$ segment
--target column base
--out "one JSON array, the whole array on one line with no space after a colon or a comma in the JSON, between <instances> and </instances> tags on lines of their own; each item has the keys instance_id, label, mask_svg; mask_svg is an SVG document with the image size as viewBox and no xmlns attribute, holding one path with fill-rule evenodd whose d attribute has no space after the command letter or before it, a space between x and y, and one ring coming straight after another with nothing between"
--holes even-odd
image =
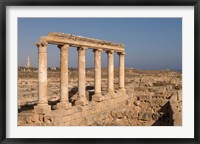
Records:
<instances>
[{"instance_id":1,"label":"column base","mask_svg":"<svg viewBox=\"0 0 200 144\"><path fill-rule=\"evenodd\" d=\"M94 94L92 97L92 101L100 102L104 100L102 99L104 99L100 93L98 94Z\"/></svg>"},{"instance_id":2,"label":"column base","mask_svg":"<svg viewBox=\"0 0 200 144\"><path fill-rule=\"evenodd\" d=\"M52 112L51 111L51 106L47 104L39 104L35 106L34 107L34 113L40 114L44 114Z\"/></svg>"},{"instance_id":3,"label":"column base","mask_svg":"<svg viewBox=\"0 0 200 144\"><path fill-rule=\"evenodd\" d=\"M87 101L86 97L83 97L79 98L76 102L75 100L75 105L78 105L83 106L88 105L88 101Z\"/></svg>"},{"instance_id":4,"label":"column base","mask_svg":"<svg viewBox=\"0 0 200 144\"><path fill-rule=\"evenodd\" d=\"M119 96L119 94L115 93L113 93L111 97L113 99L120 97Z\"/></svg>"},{"instance_id":5,"label":"column base","mask_svg":"<svg viewBox=\"0 0 200 144\"><path fill-rule=\"evenodd\" d=\"M114 91L110 91L109 93L108 91L108 96L113 99L118 97L118 93L117 95Z\"/></svg>"},{"instance_id":6,"label":"column base","mask_svg":"<svg viewBox=\"0 0 200 144\"><path fill-rule=\"evenodd\" d=\"M126 95L126 91L125 88L121 88L117 91L122 95Z\"/></svg>"},{"instance_id":7,"label":"column base","mask_svg":"<svg viewBox=\"0 0 200 144\"><path fill-rule=\"evenodd\" d=\"M59 102L57 105L57 109L66 109L66 110L71 108L71 103L67 102Z\"/></svg>"}]
</instances>

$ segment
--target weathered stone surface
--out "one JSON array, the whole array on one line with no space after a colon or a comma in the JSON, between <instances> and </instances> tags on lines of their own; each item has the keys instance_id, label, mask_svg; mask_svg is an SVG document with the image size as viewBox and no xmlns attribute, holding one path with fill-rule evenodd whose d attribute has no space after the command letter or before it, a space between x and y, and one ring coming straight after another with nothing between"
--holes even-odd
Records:
<instances>
[{"instance_id":1,"label":"weathered stone surface","mask_svg":"<svg viewBox=\"0 0 200 144\"><path fill-rule=\"evenodd\" d=\"M70 109L71 107L71 103L67 102L61 102L57 104L57 109Z\"/></svg>"},{"instance_id":2,"label":"weathered stone surface","mask_svg":"<svg viewBox=\"0 0 200 144\"><path fill-rule=\"evenodd\" d=\"M101 48L105 50L112 49L118 51L123 51L124 49L124 45L116 43L113 43L108 41L95 39L93 38L89 38L80 36L76 36L71 34L59 33L52 33L52 32L47 35L49 36L44 36L40 38L40 41L47 41L48 43L55 44L70 44L70 46L76 46L74 47L82 46L92 48Z\"/></svg>"},{"instance_id":3,"label":"weathered stone surface","mask_svg":"<svg viewBox=\"0 0 200 144\"><path fill-rule=\"evenodd\" d=\"M114 82L113 84L114 80L114 51L112 50L110 51L105 52L107 53L108 61L108 65L107 63L108 67L108 73L107 71L108 75L108 93L113 94L114 92Z\"/></svg>"},{"instance_id":4,"label":"weathered stone surface","mask_svg":"<svg viewBox=\"0 0 200 144\"><path fill-rule=\"evenodd\" d=\"M60 108L65 108L69 105L70 105L68 101L68 53L69 45L61 45L57 46L60 48L60 70L61 68L60 77L60 92L61 90L60 95L61 95L60 98L61 104L58 104L57 107ZM65 105L62 103L66 103Z\"/></svg>"},{"instance_id":5,"label":"weathered stone surface","mask_svg":"<svg viewBox=\"0 0 200 144\"><path fill-rule=\"evenodd\" d=\"M150 113L141 113L143 112L139 113L139 120L142 120L147 121L151 120L152 114Z\"/></svg>"},{"instance_id":6,"label":"weathered stone surface","mask_svg":"<svg viewBox=\"0 0 200 144\"><path fill-rule=\"evenodd\" d=\"M138 100L134 102L135 107L136 106L140 106L141 102L142 101L138 101Z\"/></svg>"},{"instance_id":7,"label":"weathered stone surface","mask_svg":"<svg viewBox=\"0 0 200 144\"><path fill-rule=\"evenodd\" d=\"M51 112L51 106L47 105L38 105L34 107L34 113L41 114L47 114Z\"/></svg>"}]
</instances>

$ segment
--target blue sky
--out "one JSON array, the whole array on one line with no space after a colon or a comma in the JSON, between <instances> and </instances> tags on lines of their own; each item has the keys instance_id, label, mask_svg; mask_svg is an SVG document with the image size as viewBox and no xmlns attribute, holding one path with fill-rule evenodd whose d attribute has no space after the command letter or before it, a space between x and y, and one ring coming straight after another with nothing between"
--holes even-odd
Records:
<instances>
[{"instance_id":1,"label":"blue sky","mask_svg":"<svg viewBox=\"0 0 200 144\"><path fill-rule=\"evenodd\" d=\"M132 68L143 69L162 69L182 70L182 18L18 18L18 66L26 66L27 61L27 57L30 56L31 66L37 67L37 62L38 52L37 48L33 43L39 41L40 36L44 36L48 35L48 32L60 32L83 36L105 40L124 44L126 53L125 58L126 67ZM48 45L48 67L59 67L60 58L60 54L59 50L56 45ZM78 54L76 49L77 48L73 47L69 49L69 67L77 67L78 59ZM94 55L91 49L86 50L86 67L94 67ZM107 56L105 52L102 52L102 67L107 67ZM115 66L118 67L118 56L119 55L115 54Z\"/></svg>"}]
</instances>

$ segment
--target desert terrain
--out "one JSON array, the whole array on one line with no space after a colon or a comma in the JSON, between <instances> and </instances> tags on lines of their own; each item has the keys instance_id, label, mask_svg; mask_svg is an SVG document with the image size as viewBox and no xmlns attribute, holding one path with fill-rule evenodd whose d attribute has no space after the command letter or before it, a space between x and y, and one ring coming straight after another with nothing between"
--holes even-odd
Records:
<instances>
[{"instance_id":1,"label":"desert terrain","mask_svg":"<svg viewBox=\"0 0 200 144\"><path fill-rule=\"evenodd\" d=\"M74 68L69 68L69 85L68 89L69 93L69 101L72 105L72 110L63 121L59 119L57 120L53 119L54 115L43 116L42 121L39 115L38 119L32 116L34 104L36 106L38 99L38 74L37 69L32 69L28 72L26 68L20 68L18 71L18 125L63 125L106 126L163 126L182 125L182 76L181 72L166 70L141 70L129 68L125 68L125 83L126 95L120 96L122 98L111 100L107 103L105 99L105 105L92 102L92 96L94 93L94 69L90 68L86 68L86 95L88 102L88 110L92 111L91 113L75 105L75 102L78 98L78 71ZM51 105L52 113L57 113L56 109L56 105L59 101L60 97L60 73L59 69L48 68L48 97L49 105ZM102 96L107 97L107 68L102 68L102 80ZM118 69L115 67L114 85L116 93L118 89ZM80 120L78 113L75 117L75 113L81 112L80 116L85 118ZM113 103L115 107L111 107ZM106 110L107 107L109 109L110 106L110 110Z\"/></svg>"}]
</instances>

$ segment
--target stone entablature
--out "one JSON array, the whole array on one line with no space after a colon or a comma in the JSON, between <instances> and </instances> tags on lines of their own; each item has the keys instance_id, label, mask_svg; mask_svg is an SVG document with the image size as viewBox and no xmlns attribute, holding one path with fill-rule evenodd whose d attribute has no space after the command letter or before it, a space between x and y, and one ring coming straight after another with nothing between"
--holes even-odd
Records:
<instances>
[{"instance_id":1,"label":"stone entablature","mask_svg":"<svg viewBox=\"0 0 200 144\"><path fill-rule=\"evenodd\" d=\"M84 106L88 104L88 102L86 99L86 90L85 86L86 78L86 73L85 68L86 70L85 52L88 48L93 49L94 55L94 66L95 78L94 76L95 85L94 94L92 98L93 101L100 102L108 98L115 98L121 95L126 95L125 88L125 73L124 75L125 67L125 62L124 58L125 54L124 45L96 39L73 35L61 33L49 33L48 36L41 36L40 41L35 43L38 48L38 70L39 100L37 106L34 107L34 112L44 114L51 111L51 107L48 105L47 94L47 48L48 44L53 44L57 45L60 50L60 90L61 92L60 101L57 105L57 109L71 109L71 104L68 99L68 51L69 47L76 47L78 52L78 100L76 101L76 105ZM108 95L103 97L101 93L101 54L102 50L106 52L108 57ZM119 91L115 94L114 87L114 51L119 55Z\"/></svg>"},{"instance_id":2,"label":"stone entablature","mask_svg":"<svg viewBox=\"0 0 200 144\"><path fill-rule=\"evenodd\" d=\"M43 36L40 38L40 42L45 42L43 41L50 43L48 44L62 45L66 44L70 46L71 47L85 47L93 49L102 49L106 51L107 50L113 50L117 52L124 52L124 45L122 44L115 43L103 40L101 40L90 38L80 36L70 35L72 34L56 33L51 32L47 35L49 36Z\"/></svg>"}]
</instances>

